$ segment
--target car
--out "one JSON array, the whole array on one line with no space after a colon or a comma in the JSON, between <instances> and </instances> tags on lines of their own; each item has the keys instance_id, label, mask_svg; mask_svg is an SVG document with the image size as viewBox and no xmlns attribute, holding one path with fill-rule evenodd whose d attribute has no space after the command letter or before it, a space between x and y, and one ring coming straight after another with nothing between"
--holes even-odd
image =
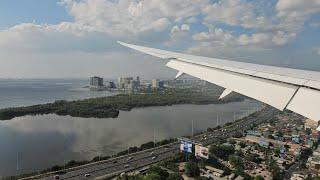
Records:
<instances>
[{"instance_id":1,"label":"car","mask_svg":"<svg viewBox=\"0 0 320 180\"><path fill-rule=\"evenodd\" d=\"M89 174L85 174L84 177L90 177L92 175Z\"/></svg>"},{"instance_id":2,"label":"car","mask_svg":"<svg viewBox=\"0 0 320 180\"><path fill-rule=\"evenodd\" d=\"M152 160L154 160L158 157L154 156L153 155Z\"/></svg>"},{"instance_id":3,"label":"car","mask_svg":"<svg viewBox=\"0 0 320 180\"><path fill-rule=\"evenodd\" d=\"M119 161L114 160L116 161L111 162L114 164L115 164Z\"/></svg>"},{"instance_id":4,"label":"car","mask_svg":"<svg viewBox=\"0 0 320 180\"><path fill-rule=\"evenodd\" d=\"M127 165L124 165L124 168L129 168L129 164L125 164Z\"/></svg>"},{"instance_id":5,"label":"car","mask_svg":"<svg viewBox=\"0 0 320 180\"><path fill-rule=\"evenodd\" d=\"M132 157L128 157L127 160L128 161L132 160L134 158Z\"/></svg>"},{"instance_id":6,"label":"car","mask_svg":"<svg viewBox=\"0 0 320 180\"><path fill-rule=\"evenodd\" d=\"M58 175L54 175L54 179L60 179L60 176Z\"/></svg>"},{"instance_id":7,"label":"car","mask_svg":"<svg viewBox=\"0 0 320 180\"><path fill-rule=\"evenodd\" d=\"M150 155L154 155L154 152L151 152Z\"/></svg>"}]
</instances>

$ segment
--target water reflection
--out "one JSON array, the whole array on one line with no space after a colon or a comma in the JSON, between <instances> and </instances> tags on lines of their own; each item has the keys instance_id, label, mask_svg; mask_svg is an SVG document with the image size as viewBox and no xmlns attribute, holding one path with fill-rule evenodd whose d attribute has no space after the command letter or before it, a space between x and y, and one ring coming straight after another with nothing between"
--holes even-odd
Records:
<instances>
[{"instance_id":1,"label":"water reflection","mask_svg":"<svg viewBox=\"0 0 320 180\"><path fill-rule=\"evenodd\" d=\"M114 119L76 118L65 116L58 116L53 114L41 116L27 116L14 119L10 121L4 121L0 122L0 176L8 175L42 169L57 164L62 164L66 161L73 159L79 160L90 159L98 155L111 155L124 149L130 146L139 145L145 142L153 140L154 131L157 140L191 134L191 121L194 120L194 132L204 131L208 127L214 127L218 123L223 123L231 121L236 117L244 116L248 111L253 111L260 106L257 102L249 100L242 102L232 103L224 105L179 105L163 107L137 108L129 112L121 112L119 117Z\"/></svg>"}]
</instances>

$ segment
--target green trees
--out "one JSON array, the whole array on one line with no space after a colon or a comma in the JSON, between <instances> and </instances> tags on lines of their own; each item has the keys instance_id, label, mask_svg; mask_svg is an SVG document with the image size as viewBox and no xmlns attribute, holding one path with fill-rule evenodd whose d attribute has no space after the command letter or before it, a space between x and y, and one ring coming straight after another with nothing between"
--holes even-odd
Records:
<instances>
[{"instance_id":1,"label":"green trees","mask_svg":"<svg viewBox=\"0 0 320 180\"><path fill-rule=\"evenodd\" d=\"M192 162L187 162L185 165L185 174L190 177L198 177L200 174L200 170L197 164Z\"/></svg>"},{"instance_id":2,"label":"green trees","mask_svg":"<svg viewBox=\"0 0 320 180\"><path fill-rule=\"evenodd\" d=\"M247 161L256 162L254 163L260 164L262 160L259 156L260 155L254 154L249 153L249 154L246 155L245 158Z\"/></svg>"},{"instance_id":3,"label":"green trees","mask_svg":"<svg viewBox=\"0 0 320 180\"><path fill-rule=\"evenodd\" d=\"M277 164L275 160L271 159L270 159L266 161L266 163L268 171L270 171L273 177L273 179L282 179L281 169L280 168Z\"/></svg>"},{"instance_id":4,"label":"green trees","mask_svg":"<svg viewBox=\"0 0 320 180\"><path fill-rule=\"evenodd\" d=\"M242 141L239 143L239 144L241 148L242 148L246 147L246 143Z\"/></svg>"},{"instance_id":5,"label":"green trees","mask_svg":"<svg viewBox=\"0 0 320 180\"><path fill-rule=\"evenodd\" d=\"M186 89L169 89L164 92L157 92L142 94L121 94L113 96L96 98L74 101L57 101L53 103L23 107L0 109L0 120L9 120L16 117L27 115L47 114L54 113L58 115L68 115L76 117L114 118L118 116L120 110L128 111L135 107L160 106L179 104L201 104L220 103L224 103L243 100L243 98L238 96L231 99L229 98L223 102L219 101L215 98L215 93L204 93Z\"/></svg>"},{"instance_id":6,"label":"green trees","mask_svg":"<svg viewBox=\"0 0 320 180\"><path fill-rule=\"evenodd\" d=\"M154 173L150 173L148 174L145 176L144 176L143 180L162 180L161 176L158 174Z\"/></svg>"},{"instance_id":7,"label":"green trees","mask_svg":"<svg viewBox=\"0 0 320 180\"><path fill-rule=\"evenodd\" d=\"M244 166L243 161L241 157L234 155L230 155L232 156L228 156L230 157L228 158L231 165L236 168L243 168Z\"/></svg>"},{"instance_id":8,"label":"green trees","mask_svg":"<svg viewBox=\"0 0 320 180\"><path fill-rule=\"evenodd\" d=\"M160 178L159 180L166 180L166 179L169 175L170 174L166 171L162 169L158 166L151 166L147 173L149 175L150 173L150 177L158 178L154 175L158 175ZM157 180L159 179L155 179Z\"/></svg>"},{"instance_id":9,"label":"green trees","mask_svg":"<svg viewBox=\"0 0 320 180\"><path fill-rule=\"evenodd\" d=\"M308 127L305 131L307 135L310 135L312 132L313 131L309 128Z\"/></svg>"},{"instance_id":10,"label":"green trees","mask_svg":"<svg viewBox=\"0 0 320 180\"><path fill-rule=\"evenodd\" d=\"M229 155L234 154L235 151L233 146L229 145L225 145L221 144L223 145L212 145L209 150L210 154L211 154L222 159L227 160L229 156Z\"/></svg>"},{"instance_id":11,"label":"green trees","mask_svg":"<svg viewBox=\"0 0 320 180\"><path fill-rule=\"evenodd\" d=\"M264 178L260 175L256 176L255 175L254 180L264 180Z\"/></svg>"},{"instance_id":12,"label":"green trees","mask_svg":"<svg viewBox=\"0 0 320 180\"><path fill-rule=\"evenodd\" d=\"M183 179L179 173L172 173L172 175L171 173L167 179L168 180L183 180Z\"/></svg>"}]
</instances>

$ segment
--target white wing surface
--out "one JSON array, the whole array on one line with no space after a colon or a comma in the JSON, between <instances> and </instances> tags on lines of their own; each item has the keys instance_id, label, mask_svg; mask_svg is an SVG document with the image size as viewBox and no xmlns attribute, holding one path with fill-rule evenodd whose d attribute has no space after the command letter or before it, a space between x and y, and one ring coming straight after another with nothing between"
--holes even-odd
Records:
<instances>
[{"instance_id":1,"label":"white wing surface","mask_svg":"<svg viewBox=\"0 0 320 180\"><path fill-rule=\"evenodd\" d=\"M300 114L315 121L320 121L320 72L294 69L270 66L248 63L225 60L185 54L140 46L119 42L122 45L150 55L164 59L169 59L167 66L179 71L178 75L187 74L226 88L225 93L220 97L223 97L233 91L247 96L270 105L280 110L288 109Z\"/></svg>"}]
</instances>

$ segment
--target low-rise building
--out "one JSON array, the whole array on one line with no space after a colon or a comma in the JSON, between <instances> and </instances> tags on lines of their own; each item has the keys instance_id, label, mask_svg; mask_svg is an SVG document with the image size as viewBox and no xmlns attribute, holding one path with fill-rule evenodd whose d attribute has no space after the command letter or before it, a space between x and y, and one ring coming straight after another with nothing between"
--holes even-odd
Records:
<instances>
[{"instance_id":1,"label":"low-rise building","mask_svg":"<svg viewBox=\"0 0 320 180\"><path fill-rule=\"evenodd\" d=\"M205 168L207 171L207 172L212 174L217 177L222 177L224 173L224 171L210 166L205 166Z\"/></svg>"},{"instance_id":2,"label":"low-rise building","mask_svg":"<svg viewBox=\"0 0 320 180\"><path fill-rule=\"evenodd\" d=\"M288 152L290 153L288 154L295 155L296 156L300 154L302 146L298 144L290 143L286 144L289 146Z\"/></svg>"},{"instance_id":3,"label":"low-rise building","mask_svg":"<svg viewBox=\"0 0 320 180\"><path fill-rule=\"evenodd\" d=\"M306 164L309 170L314 174L318 176L320 176L320 146L317 146L319 147L315 150L313 152L312 156L309 157Z\"/></svg>"},{"instance_id":4,"label":"low-rise building","mask_svg":"<svg viewBox=\"0 0 320 180\"><path fill-rule=\"evenodd\" d=\"M270 142L271 143L275 146L281 147L282 146L286 144L287 143L271 139L260 137L253 136L247 135L245 138L246 141L257 143L262 146L269 146Z\"/></svg>"},{"instance_id":5,"label":"low-rise building","mask_svg":"<svg viewBox=\"0 0 320 180\"><path fill-rule=\"evenodd\" d=\"M305 130L310 129L316 129L318 125L318 122L315 121L310 119L306 119L304 123L304 126Z\"/></svg>"},{"instance_id":6,"label":"low-rise building","mask_svg":"<svg viewBox=\"0 0 320 180\"><path fill-rule=\"evenodd\" d=\"M290 180L303 180L307 179L308 175L306 172L302 171L297 171L299 172L293 172L291 177Z\"/></svg>"}]
</instances>

